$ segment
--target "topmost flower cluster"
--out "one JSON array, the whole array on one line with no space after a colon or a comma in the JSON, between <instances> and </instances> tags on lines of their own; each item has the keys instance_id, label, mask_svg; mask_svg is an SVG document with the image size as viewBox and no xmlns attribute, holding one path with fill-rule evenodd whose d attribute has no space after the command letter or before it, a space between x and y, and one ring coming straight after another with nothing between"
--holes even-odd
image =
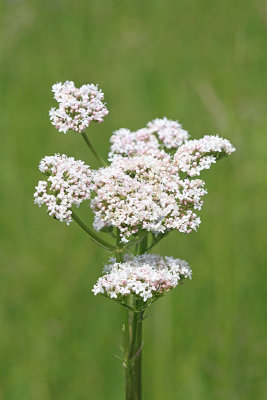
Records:
<instances>
[{"instance_id":1,"label":"topmost flower cluster","mask_svg":"<svg viewBox=\"0 0 267 400\"><path fill-rule=\"evenodd\" d=\"M53 85L52 90L54 93L54 98L59 102L59 109L51 108L49 113L51 122L56 128L60 132L66 133L69 129L81 133L89 126L92 121L101 122L108 113L105 103L103 103L104 95L97 85L91 84L82 85L80 88L76 88L73 81L67 81L62 84L61 82Z\"/></svg>"}]
</instances>

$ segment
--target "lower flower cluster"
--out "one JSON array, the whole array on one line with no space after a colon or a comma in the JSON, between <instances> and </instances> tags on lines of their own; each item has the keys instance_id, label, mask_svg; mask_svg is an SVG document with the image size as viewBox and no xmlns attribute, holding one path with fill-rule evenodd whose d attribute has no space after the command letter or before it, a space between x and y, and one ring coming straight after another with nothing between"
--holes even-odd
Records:
<instances>
[{"instance_id":1,"label":"lower flower cluster","mask_svg":"<svg viewBox=\"0 0 267 400\"><path fill-rule=\"evenodd\" d=\"M118 263L112 258L109 264L104 268L105 275L99 278L96 284L92 290L95 295L99 294L103 294L111 298L121 300L131 294L137 295L145 302L149 299L159 297L177 286L185 278L191 278L192 271L186 261L169 257L163 257L153 254L144 254L136 257L125 256L124 262Z\"/></svg>"}]
</instances>

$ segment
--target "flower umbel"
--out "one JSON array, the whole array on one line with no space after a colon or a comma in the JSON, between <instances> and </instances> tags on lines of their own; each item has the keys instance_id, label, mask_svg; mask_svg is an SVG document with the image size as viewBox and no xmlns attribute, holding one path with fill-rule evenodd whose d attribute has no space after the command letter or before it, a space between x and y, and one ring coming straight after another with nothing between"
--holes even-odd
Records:
<instances>
[{"instance_id":1,"label":"flower umbel","mask_svg":"<svg viewBox=\"0 0 267 400\"><path fill-rule=\"evenodd\" d=\"M177 148L188 140L189 136L188 132L184 130L179 122L170 120L165 117L159 120L159 118L147 123L146 127L133 132L128 129L122 128L114 132L110 139L111 145L111 150L109 154L110 160L113 160L116 155L130 156L137 155L155 155L159 158L164 157L166 151Z\"/></svg>"},{"instance_id":2,"label":"flower umbel","mask_svg":"<svg viewBox=\"0 0 267 400\"><path fill-rule=\"evenodd\" d=\"M92 121L101 122L108 113L105 103L103 103L104 95L97 85L91 84L82 85L80 88L76 88L73 81L67 81L62 84L61 82L53 85L52 90L54 93L54 97L59 104L58 109L52 107L49 113L50 119L52 123L58 131L66 133L69 129L81 133L89 126Z\"/></svg>"},{"instance_id":3,"label":"flower umbel","mask_svg":"<svg viewBox=\"0 0 267 400\"><path fill-rule=\"evenodd\" d=\"M170 290L174 288L184 279L189 277L191 279L192 272L187 262L182 260L171 257L163 257L153 254L145 254L135 257L125 257L124 262L118 263L113 259L110 260L110 264L106 265L104 270L106 274L99 278L92 291L96 294L105 294L111 298L116 298L121 300L131 294L138 296L145 302L149 299L160 297Z\"/></svg>"},{"instance_id":4,"label":"flower umbel","mask_svg":"<svg viewBox=\"0 0 267 400\"><path fill-rule=\"evenodd\" d=\"M43 174L48 175L47 181L39 181L34 194L34 203L40 206L43 204L47 205L48 214L59 220L68 224L71 222L71 207L73 204L78 207L82 201L89 199L91 194L90 184L91 184L91 169L81 161L65 155L56 154L53 156L47 156L40 161L39 168Z\"/></svg>"},{"instance_id":5,"label":"flower umbel","mask_svg":"<svg viewBox=\"0 0 267 400\"><path fill-rule=\"evenodd\" d=\"M225 156L229 155L235 151L235 149L230 142L226 139L221 138L217 135L207 135L202 138L198 140L190 140L188 141L180 147L178 149L174 156L174 163L178 166L179 171L187 173L190 176L200 175L200 172L205 169L209 169L213 163L216 163L216 161Z\"/></svg>"},{"instance_id":6,"label":"flower umbel","mask_svg":"<svg viewBox=\"0 0 267 400\"><path fill-rule=\"evenodd\" d=\"M188 132L182 128L182 125L177 121L169 120L165 117L161 119L158 118L152 121L147 124L147 128L149 129L150 133L156 135L164 147L168 149L178 148L178 147L188 140L189 136Z\"/></svg>"},{"instance_id":7,"label":"flower umbel","mask_svg":"<svg viewBox=\"0 0 267 400\"><path fill-rule=\"evenodd\" d=\"M110 167L100 169L93 174L94 183L92 188L96 195L92 200L91 205L96 218L95 227L100 227L104 224L109 223L119 229L123 241L127 241L129 236L137 233L140 229L157 233L175 229L184 233L189 233L200 225L200 220L193 210L200 210L203 203L202 198L206 192L203 181L199 179L192 180L186 179L182 180L178 174L178 170L170 156L166 154L162 159L148 155L141 155L128 158L117 156Z\"/></svg>"}]
</instances>

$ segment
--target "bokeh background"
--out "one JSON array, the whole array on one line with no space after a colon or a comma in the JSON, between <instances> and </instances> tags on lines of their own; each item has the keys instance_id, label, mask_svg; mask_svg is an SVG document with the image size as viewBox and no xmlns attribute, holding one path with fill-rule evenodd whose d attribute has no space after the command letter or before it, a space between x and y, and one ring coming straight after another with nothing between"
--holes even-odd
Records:
<instances>
[{"instance_id":1,"label":"bokeh background","mask_svg":"<svg viewBox=\"0 0 267 400\"><path fill-rule=\"evenodd\" d=\"M187 235L173 233L155 249L161 254L172 255L188 260L194 272L193 280L175 290L154 306L150 317L145 322L144 343L144 399L237 400L261 400L267 397L267 383L263 381L266 356L264 313L266 309L265 281L266 227L264 208L266 201L266 127L264 111L264 86L267 82L264 46L267 16L263 0L223 1L201 0L153 0L139 1L99 0L95 1L39 0L3 0L1 4L0 85L1 89L0 224L1 245L0 252L0 400L50 400L123 399L123 373L120 360L121 326L121 312L118 306L101 297L94 297L90 291L108 257L73 223L69 228L47 216L45 210L33 205L34 186L41 177L37 167L41 157L59 152L79 158L98 167L78 134L59 134L49 122L48 111L53 104L51 85L57 81L74 80L77 85L95 82L103 89L110 113L102 125L92 125L87 134L103 156L107 155L111 131L121 127L138 129L154 118L163 116L180 121L194 139L209 133L218 133L231 140L238 150L234 155L220 162L204 174L209 192L201 216L203 221L198 232ZM89 209L86 204L79 212L89 221Z\"/></svg>"}]
</instances>

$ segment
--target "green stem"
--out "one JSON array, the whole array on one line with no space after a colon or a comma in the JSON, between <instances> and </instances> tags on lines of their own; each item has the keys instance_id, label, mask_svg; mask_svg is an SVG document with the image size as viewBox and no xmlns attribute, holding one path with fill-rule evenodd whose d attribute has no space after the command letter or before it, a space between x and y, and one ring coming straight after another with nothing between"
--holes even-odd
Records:
<instances>
[{"instance_id":1,"label":"green stem","mask_svg":"<svg viewBox=\"0 0 267 400\"><path fill-rule=\"evenodd\" d=\"M129 321L130 313L129 309L124 306L122 309L122 316L123 322L122 326L123 340L123 353L124 361L123 363L125 379L125 392L127 400L134 400L130 397L133 390L132 386L134 382L129 374L128 361L128 357L130 342L130 332ZM117 237L116 246L117 244L116 261L120 264L123 260L123 256L121 250L122 247L120 233L119 229L117 229ZM127 300L126 298L125 303L126 304ZM129 308L131 307L127 305Z\"/></svg>"},{"instance_id":2,"label":"green stem","mask_svg":"<svg viewBox=\"0 0 267 400\"><path fill-rule=\"evenodd\" d=\"M122 329L123 333L123 349L124 362L123 362L125 381L125 392L126 400L132 400L131 394L133 390L132 388L133 384L133 380L131 378L131 374L129 373L128 356L129 348L130 344L129 319L130 313L127 309L123 307L122 313L123 321Z\"/></svg>"},{"instance_id":3,"label":"green stem","mask_svg":"<svg viewBox=\"0 0 267 400\"><path fill-rule=\"evenodd\" d=\"M165 233L157 239L155 239L152 243L147 249L147 251L149 251L164 238L171 232L169 231Z\"/></svg>"},{"instance_id":4,"label":"green stem","mask_svg":"<svg viewBox=\"0 0 267 400\"><path fill-rule=\"evenodd\" d=\"M82 136L86 144L92 152L97 159L102 165L102 166L106 167L107 165L107 164L98 153L97 153L92 144L88 138L85 132L84 133L83 131Z\"/></svg>"},{"instance_id":5,"label":"green stem","mask_svg":"<svg viewBox=\"0 0 267 400\"><path fill-rule=\"evenodd\" d=\"M144 311L144 304L142 300L136 296L130 295L132 296L128 296L128 305L132 306L137 311L135 312L125 309L123 311L123 334L124 356L125 380L125 388L126 400L142 400L142 326ZM141 240L139 247L139 254L144 254L147 250L148 239L146 234Z\"/></svg>"},{"instance_id":6,"label":"green stem","mask_svg":"<svg viewBox=\"0 0 267 400\"><path fill-rule=\"evenodd\" d=\"M136 397L137 399L141 399L142 395L142 344L143 346L142 339L142 328L143 316L143 312L137 314L138 318L137 324L136 341L136 355L135 366L136 386Z\"/></svg>"},{"instance_id":7,"label":"green stem","mask_svg":"<svg viewBox=\"0 0 267 400\"><path fill-rule=\"evenodd\" d=\"M147 250L148 238L146 235L140 243L140 255L144 254Z\"/></svg>"},{"instance_id":8,"label":"green stem","mask_svg":"<svg viewBox=\"0 0 267 400\"><path fill-rule=\"evenodd\" d=\"M141 391L142 387L141 379L142 355L142 330L143 312L139 312L135 313L126 311L127 315L127 325L124 319L123 327L127 328L123 330L124 338L124 357L125 379L125 396L126 400L142 400L142 395ZM138 300L135 301L138 303Z\"/></svg>"},{"instance_id":9,"label":"green stem","mask_svg":"<svg viewBox=\"0 0 267 400\"><path fill-rule=\"evenodd\" d=\"M131 240L125 245L124 244L124 248L128 248L140 243L142 240L143 242L144 237L148 236L147 235L147 232L145 231L143 232L142 232L140 236Z\"/></svg>"},{"instance_id":10,"label":"green stem","mask_svg":"<svg viewBox=\"0 0 267 400\"><path fill-rule=\"evenodd\" d=\"M128 357L130 363L134 355L135 345L136 339L137 323L138 317L138 313L134 313L132 316L131 333L131 341L128 356Z\"/></svg>"},{"instance_id":11,"label":"green stem","mask_svg":"<svg viewBox=\"0 0 267 400\"><path fill-rule=\"evenodd\" d=\"M72 209L72 217L85 232L90 236L92 241L93 241L101 247L110 252L114 251L116 248L101 238L97 235L89 228L87 226L75 213Z\"/></svg>"}]
</instances>

